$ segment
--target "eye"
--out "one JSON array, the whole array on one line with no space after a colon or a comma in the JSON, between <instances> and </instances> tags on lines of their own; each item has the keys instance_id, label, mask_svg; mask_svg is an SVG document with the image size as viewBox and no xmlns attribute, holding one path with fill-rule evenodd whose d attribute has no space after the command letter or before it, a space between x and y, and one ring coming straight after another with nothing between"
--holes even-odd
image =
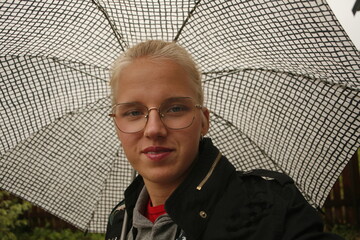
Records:
<instances>
[{"instance_id":1,"label":"eye","mask_svg":"<svg viewBox=\"0 0 360 240\"><path fill-rule=\"evenodd\" d=\"M126 117L131 118L140 117L144 115L145 115L143 111L139 110L129 110L127 111L123 113L122 112L122 117Z\"/></svg>"},{"instance_id":2,"label":"eye","mask_svg":"<svg viewBox=\"0 0 360 240\"><path fill-rule=\"evenodd\" d=\"M188 106L180 104L173 104L175 105L171 105L165 109L164 114L169 117L172 116L182 116L190 111L190 108Z\"/></svg>"},{"instance_id":3,"label":"eye","mask_svg":"<svg viewBox=\"0 0 360 240\"><path fill-rule=\"evenodd\" d=\"M128 120L136 120L141 118L145 116L147 112L147 111L146 107L136 104L122 104L118 106L116 110L116 116L121 119Z\"/></svg>"},{"instance_id":4,"label":"eye","mask_svg":"<svg viewBox=\"0 0 360 240\"><path fill-rule=\"evenodd\" d=\"M172 112L176 113L177 112L181 112L186 110L186 107L185 106L177 105L173 105L175 106L171 106L167 111L168 112Z\"/></svg>"}]
</instances>

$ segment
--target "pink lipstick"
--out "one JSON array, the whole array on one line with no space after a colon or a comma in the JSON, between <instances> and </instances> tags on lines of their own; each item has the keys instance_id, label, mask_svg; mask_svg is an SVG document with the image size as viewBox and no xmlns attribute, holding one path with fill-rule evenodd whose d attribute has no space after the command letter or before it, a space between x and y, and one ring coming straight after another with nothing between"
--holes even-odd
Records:
<instances>
[{"instance_id":1,"label":"pink lipstick","mask_svg":"<svg viewBox=\"0 0 360 240\"><path fill-rule=\"evenodd\" d=\"M154 161L159 161L165 158L169 155L170 155L173 150L173 149L168 148L164 147L156 146L150 146L152 147L148 147L141 151L143 153L150 159Z\"/></svg>"}]
</instances>

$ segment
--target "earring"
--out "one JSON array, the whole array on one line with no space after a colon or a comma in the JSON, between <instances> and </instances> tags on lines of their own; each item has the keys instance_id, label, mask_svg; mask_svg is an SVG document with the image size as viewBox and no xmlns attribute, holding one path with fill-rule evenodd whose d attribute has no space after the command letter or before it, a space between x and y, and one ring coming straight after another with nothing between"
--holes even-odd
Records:
<instances>
[{"instance_id":1,"label":"earring","mask_svg":"<svg viewBox=\"0 0 360 240\"><path fill-rule=\"evenodd\" d=\"M203 141L204 137L202 133L201 133L200 137L200 141Z\"/></svg>"}]
</instances>

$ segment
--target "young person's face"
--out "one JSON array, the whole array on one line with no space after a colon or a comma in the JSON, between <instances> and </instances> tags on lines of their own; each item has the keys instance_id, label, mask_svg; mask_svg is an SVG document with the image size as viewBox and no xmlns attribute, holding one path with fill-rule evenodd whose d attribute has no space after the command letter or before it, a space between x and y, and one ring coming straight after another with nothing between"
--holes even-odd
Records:
<instances>
[{"instance_id":1,"label":"young person's face","mask_svg":"<svg viewBox=\"0 0 360 240\"><path fill-rule=\"evenodd\" d=\"M148 182L174 186L175 187L181 183L186 175L198 152L199 143L201 134L206 135L209 125L209 111L205 108L200 109L196 108L194 112L194 119L191 125L187 128L176 130L170 129L165 126L156 110L151 110L145 127L142 131L135 133L125 133L117 129L117 135L122 144L124 150L128 160L133 167L144 179L145 183ZM115 99L117 103L140 103L148 108L159 107L165 100L176 97L190 97L194 100L194 104L198 104L196 97L197 96L195 88L184 69L179 65L173 61L163 59L151 60L147 58L140 58L127 65L122 71L118 81Z\"/></svg>"}]
</instances>

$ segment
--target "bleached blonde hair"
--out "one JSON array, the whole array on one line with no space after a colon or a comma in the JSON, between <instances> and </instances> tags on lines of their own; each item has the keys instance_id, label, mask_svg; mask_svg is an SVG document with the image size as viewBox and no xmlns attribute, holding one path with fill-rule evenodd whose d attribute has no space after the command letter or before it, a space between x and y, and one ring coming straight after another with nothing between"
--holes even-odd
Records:
<instances>
[{"instance_id":1,"label":"bleached blonde hair","mask_svg":"<svg viewBox=\"0 0 360 240\"><path fill-rule=\"evenodd\" d=\"M149 41L142 42L130 48L122 54L119 57L114 63L112 69L110 83L112 94L112 98L113 104L115 104L117 84L119 78L124 67L131 63L138 58L143 57L147 57L151 59L165 59L172 60L184 68L188 75L191 80L194 84L197 96L197 100L199 104L203 105L204 97L201 80L201 74L199 69L197 65L191 56L186 49L174 42L169 42L158 40L147 40Z\"/></svg>"}]
</instances>

